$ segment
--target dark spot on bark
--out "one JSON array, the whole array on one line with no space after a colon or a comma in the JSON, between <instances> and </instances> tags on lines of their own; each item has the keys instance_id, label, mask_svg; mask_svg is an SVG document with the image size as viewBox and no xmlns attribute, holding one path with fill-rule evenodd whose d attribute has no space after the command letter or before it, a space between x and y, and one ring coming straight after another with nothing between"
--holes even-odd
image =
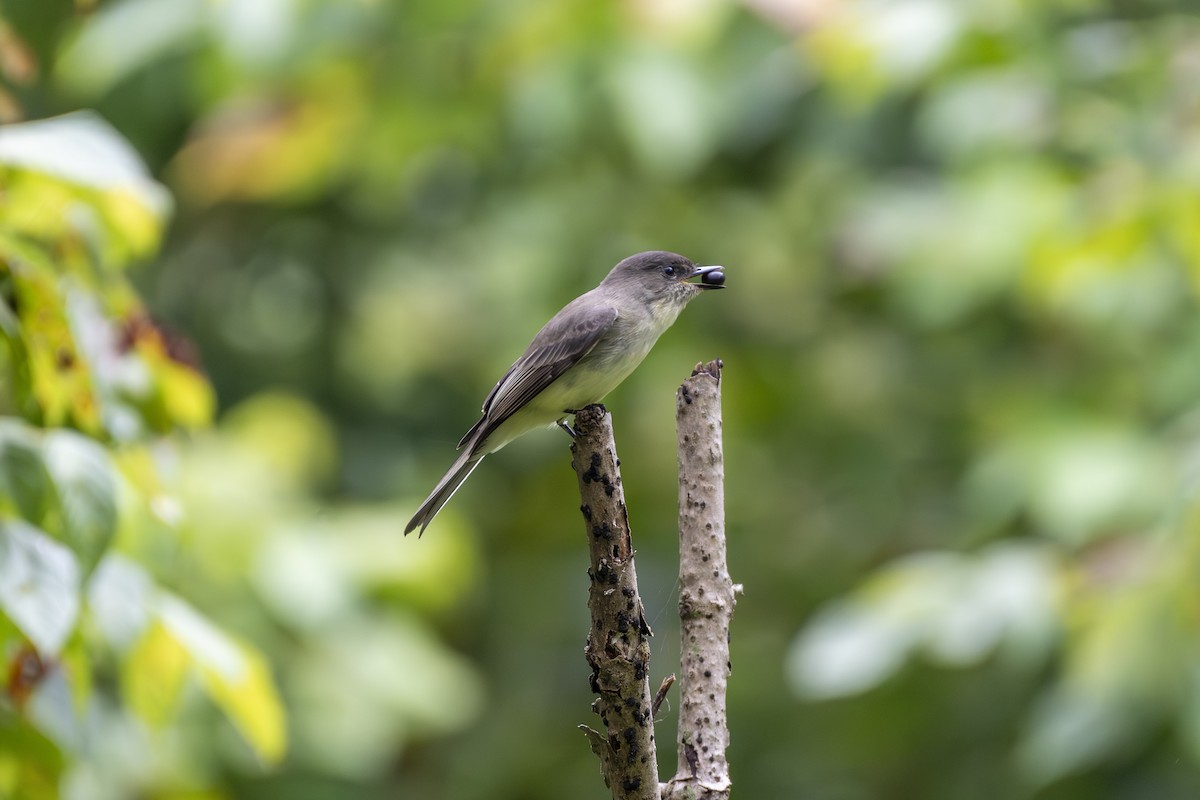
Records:
<instances>
[{"instance_id":1,"label":"dark spot on bark","mask_svg":"<svg viewBox=\"0 0 1200 800\"><path fill-rule=\"evenodd\" d=\"M623 787L626 792L634 791L640 788L641 783L641 779L637 777L627 777L623 782Z\"/></svg>"},{"instance_id":2,"label":"dark spot on bark","mask_svg":"<svg viewBox=\"0 0 1200 800\"><path fill-rule=\"evenodd\" d=\"M639 749L638 747L636 729L632 727L623 730L623 737L629 748L629 752L627 759L627 764L633 764L638 754Z\"/></svg>"},{"instance_id":3,"label":"dark spot on bark","mask_svg":"<svg viewBox=\"0 0 1200 800\"><path fill-rule=\"evenodd\" d=\"M709 678L713 677L711 671L706 669L703 673L704 677Z\"/></svg>"},{"instance_id":4,"label":"dark spot on bark","mask_svg":"<svg viewBox=\"0 0 1200 800\"><path fill-rule=\"evenodd\" d=\"M582 481L586 484L602 480L604 476L601 474L600 467L602 462L600 454L594 452L591 457L589 469L582 474Z\"/></svg>"},{"instance_id":5,"label":"dark spot on bark","mask_svg":"<svg viewBox=\"0 0 1200 800\"><path fill-rule=\"evenodd\" d=\"M699 755L694 746L689 743L684 745L684 755L692 778L696 778L699 764Z\"/></svg>"},{"instance_id":6,"label":"dark spot on bark","mask_svg":"<svg viewBox=\"0 0 1200 800\"><path fill-rule=\"evenodd\" d=\"M592 518L592 511L590 505L586 504L582 504L580 508L582 514L585 520L590 522Z\"/></svg>"},{"instance_id":7,"label":"dark spot on bark","mask_svg":"<svg viewBox=\"0 0 1200 800\"><path fill-rule=\"evenodd\" d=\"M689 390L686 385L681 388L681 394L685 404L690 405L692 404L693 400Z\"/></svg>"}]
</instances>

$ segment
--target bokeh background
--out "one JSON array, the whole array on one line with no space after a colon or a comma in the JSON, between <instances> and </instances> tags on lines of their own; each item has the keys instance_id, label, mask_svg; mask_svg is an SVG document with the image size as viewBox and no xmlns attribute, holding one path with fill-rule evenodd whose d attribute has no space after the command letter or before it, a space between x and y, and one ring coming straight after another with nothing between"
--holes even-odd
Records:
<instances>
[{"instance_id":1,"label":"bokeh background","mask_svg":"<svg viewBox=\"0 0 1200 800\"><path fill-rule=\"evenodd\" d=\"M485 394L546 318L631 252L665 248L727 267L728 289L697 299L629 381L610 396L645 600L655 629L654 684L677 664L673 392L698 360L723 357L729 564L745 590L734 619L729 704L734 795L743 798L1168 799L1200 796L1200 314L1200 13L1185 0L678 0L466 2L462 0L10 0L0 3L0 114L10 131L32 130L32 157L0 136L0 273L9 298L1 409L10 419L8 452L43 450L52 479L65 447L112 465L115 513L80 585L78 621L56 627L0 596L9 690L0 707L0 794L11 797L554 800L608 797L578 724L592 721L585 661L587 560L566 439L554 430L527 437L486 461L421 540L399 531L447 464ZM58 356L39 360L28 265L41 264L45 292L94 290L100 302L65 301ZM62 520L20 502L21 462L10 457L7 515L54 534ZM76 366L91 371L101 417L52 387ZM150 383L104 367L106 354L141 358ZM673 773L673 711L658 725L662 773ZM20 125L84 109L63 137ZM112 190L53 194L49 176ZM244 681L220 670L238 652ZM81 146L101 140L130 160Z\"/></svg>"}]
</instances>

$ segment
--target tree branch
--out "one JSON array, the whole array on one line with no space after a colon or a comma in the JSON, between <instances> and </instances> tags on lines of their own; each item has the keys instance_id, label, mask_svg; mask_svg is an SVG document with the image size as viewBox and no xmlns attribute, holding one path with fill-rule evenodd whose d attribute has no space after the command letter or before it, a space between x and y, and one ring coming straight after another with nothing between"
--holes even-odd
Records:
<instances>
[{"instance_id":1,"label":"tree branch","mask_svg":"<svg viewBox=\"0 0 1200 800\"><path fill-rule=\"evenodd\" d=\"M677 391L677 424L679 448L681 675L677 773L662 789L662 800L728 800L731 784L726 753L729 741L725 702L727 681L731 668L729 660L729 624L740 585L733 584L727 569L723 490L724 474L720 393L720 360L697 366Z\"/></svg>"},{"instance_id":2,"label":"tree branch","mask_svg":"<svg viewBox=\"0 0 1200 800\"><path fill-rule=\"evenodd\" d=\"M575 418L576 437L572 445L573 465L578 477L591 562L589 600L591 623L585 654L591 670L591 687L599 696L593 706L604 726L603 734L581 725L600 761L603 776L615 800L660 800L649 679L650 633L637 587L634 554L609 414L602 405L592 405L578 412Z\"/></svg>"}]
</instances>

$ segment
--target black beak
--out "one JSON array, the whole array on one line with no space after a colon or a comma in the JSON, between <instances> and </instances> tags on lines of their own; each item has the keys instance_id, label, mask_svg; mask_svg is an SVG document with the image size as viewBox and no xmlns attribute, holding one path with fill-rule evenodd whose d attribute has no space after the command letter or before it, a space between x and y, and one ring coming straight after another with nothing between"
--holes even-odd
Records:
<instances>
[{"instance_id":1,"label":"black beak","mask_svg":"<svg viewBox=\"0 0 1200 800\"><path fill-rule=\"evenodd\" d=\"M723 266L716 265L712 266L698 266L687 278L700 278L699 282L694 284L699 288L704 289L717 289L724 288L725 277Z\"/></svg>"}]
</instances>

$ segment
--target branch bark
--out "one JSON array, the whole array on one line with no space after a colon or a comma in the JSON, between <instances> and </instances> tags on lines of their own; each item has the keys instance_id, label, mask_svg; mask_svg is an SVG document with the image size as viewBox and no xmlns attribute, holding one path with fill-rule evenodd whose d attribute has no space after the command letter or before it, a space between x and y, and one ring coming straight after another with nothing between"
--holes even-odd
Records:
<instances>
[{"instance_id":1,"label":"branch bark","mask_svg":"<svg viewBox=\"0 0 1200 800\"><path fill-rule=\"evenodd\" d=\"M681 656L680 720L678 731L678 763L676 775L662 787L662 800L728 800L731 786L726 752L729 742L725 700L727 681L731 668L729 657L729 624L740 585L733 584L727 569L723 490L724 476L720 390L720 360L697 366L677 391L677 424L679 447L680 576Z\"/></svg>"},{"instance_id":2,"label":"branch bark","mask_svg":"<svg viewBox=\"0 0 1200 800\"><path fill-rule=\"evenodd\" d=\"M603 405L592 405L576 413L572 465L577 473L590 555L590 584L588 604L592 617L585 653L591 672L591 687L599 696L592 706L603 722L603 733L580 725L600 761L602 774L615 800L660 800L649 676L650 632L638 592L631 535L622 488L610 417Z\"/></svg>"}]
</instances>

